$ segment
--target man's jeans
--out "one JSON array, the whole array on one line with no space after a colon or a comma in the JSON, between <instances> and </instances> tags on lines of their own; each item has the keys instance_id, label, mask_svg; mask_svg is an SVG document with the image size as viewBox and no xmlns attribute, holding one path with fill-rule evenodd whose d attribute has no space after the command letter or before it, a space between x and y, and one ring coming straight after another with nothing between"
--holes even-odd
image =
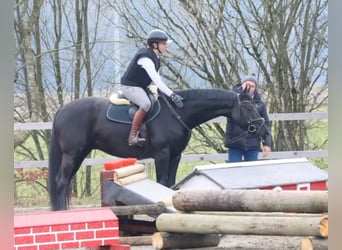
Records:
<instances>
[{"instance_id":1,"label":"man's jeans","mask_svg":"<svg viewBox=\"0 0 342 250\"><path fill-rule=\"evenodd\" d=\"M228 161L229 163L234 162L249 161L253 161L258 160L258 155L259 151L257 150L246 150L238 148L229 148L228 153Z\"/></svg>"}]
</instances>

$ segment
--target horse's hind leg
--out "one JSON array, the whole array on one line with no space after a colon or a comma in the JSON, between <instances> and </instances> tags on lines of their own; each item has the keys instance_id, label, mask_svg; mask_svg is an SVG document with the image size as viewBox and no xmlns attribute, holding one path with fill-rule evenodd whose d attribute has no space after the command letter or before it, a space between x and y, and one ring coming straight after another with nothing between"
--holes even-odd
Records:
<instances>
[{"instance_id":1,"label":"horse's hind leg","mask_svg":"<svg viewBox=\"0 0 342 250\"><path fill-rule=\"evenodd\" d=\"M75 158L71 155L64 153L62 157L61 166L59 170L55 180L56 184L57 199L55 204L56 204L54 210L66 210L68 201L69 187L71 180L73 176L76 171L73 169L77 166L75 166Z\"/></svg>"}]
</instances>

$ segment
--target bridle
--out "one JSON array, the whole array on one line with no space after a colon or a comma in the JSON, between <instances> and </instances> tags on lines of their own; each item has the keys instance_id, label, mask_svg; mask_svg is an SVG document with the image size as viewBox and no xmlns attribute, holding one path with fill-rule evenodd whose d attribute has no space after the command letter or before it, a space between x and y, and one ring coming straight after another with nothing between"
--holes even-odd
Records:
<instances>
[{"instance_id":1,"label":"bridle","mask_svg":"<svg viewBox=\"0 0 342 250\"><path fill-rule=\"evenodd\" d=\"M265 126L265 120L263 117L259 117L261 118L249 119L247 123L248 125L247 130L242 133L241 135L234 137L229 140L230 143L234 143L240 140L249 134L259 134L260 130ZM250 103L253 101L242 101L238 99L241 106L241 103ZM255 106L253 104L252 106L253 108L256 113L258 113L258 112ZM258 127L254 124L259 121L261 121L259 127Z\"/></svg>"}]
</instances>

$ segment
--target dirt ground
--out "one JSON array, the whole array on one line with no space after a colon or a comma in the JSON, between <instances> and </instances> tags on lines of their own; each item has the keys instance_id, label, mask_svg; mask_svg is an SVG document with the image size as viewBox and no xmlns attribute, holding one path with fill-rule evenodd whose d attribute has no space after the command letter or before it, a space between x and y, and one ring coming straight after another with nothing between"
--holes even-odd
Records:
<instances>
[{"instance_id":1,"label":"dirt ground","mask_svg":"<svg viewBox=\"0 0 342 250\"><path fill-rule=\"evenodd\" d=\"M260 236L252 235L254 236L246 235L222 235L219 245L215 247L208 248L208 247L204 248L188 249L186 250L198 250L202 249L211 250L285 250L300 249L301 240L306 237L274 236ZM155 248L151 246L131 246L131 250L155 250Z\"/></svg>"}]
</instances>

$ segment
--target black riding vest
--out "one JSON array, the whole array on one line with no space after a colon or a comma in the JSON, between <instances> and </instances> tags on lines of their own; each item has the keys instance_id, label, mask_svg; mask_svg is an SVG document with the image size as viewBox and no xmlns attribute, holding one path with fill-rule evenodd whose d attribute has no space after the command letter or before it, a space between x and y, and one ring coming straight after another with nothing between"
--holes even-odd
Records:
<instances>
[{"instance_id":1,"label":"black riding vest","mask_svg":"<svg viewBox=\"0 0 342 250\"><path fill-rule=\"evenodd\" d=\"M124 85L133 86L137 86L141 87L145 89L152 81L152 80L142 66L137 64L137 62L140 58L145 57L146 57L150 58L153 62L155 66L157 73L160 67L160 61L158 57L151 48L141 48L135 55L121 79L121 84Z\"/></svg>"}]
</instances>

